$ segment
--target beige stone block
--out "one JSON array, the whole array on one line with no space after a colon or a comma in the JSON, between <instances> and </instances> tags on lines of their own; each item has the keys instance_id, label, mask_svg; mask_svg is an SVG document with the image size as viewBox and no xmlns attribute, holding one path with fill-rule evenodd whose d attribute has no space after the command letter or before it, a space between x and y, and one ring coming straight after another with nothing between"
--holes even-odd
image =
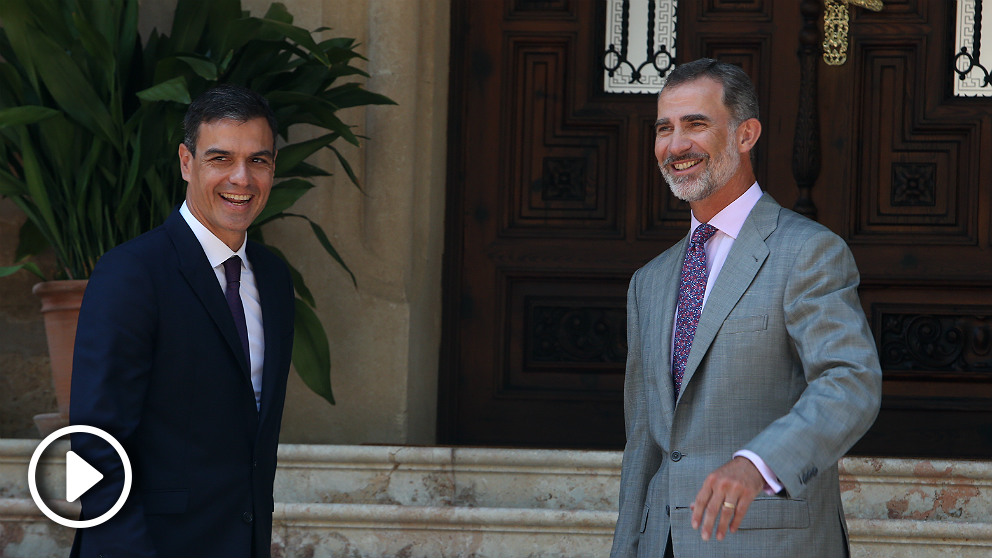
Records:
<instances>
[{"instance_id":1,"label":"beige stone block","mask_svg":"<svg viewBox=\"0 0 992 558\"><path fill-rule=\"evenodd\" d=\"M847 516L865 519L924 520L940 520L958 522L987 522L992 516L992 462L874 458L844 458L840 464L842 496Z\"/></svg>"}]
</instances>

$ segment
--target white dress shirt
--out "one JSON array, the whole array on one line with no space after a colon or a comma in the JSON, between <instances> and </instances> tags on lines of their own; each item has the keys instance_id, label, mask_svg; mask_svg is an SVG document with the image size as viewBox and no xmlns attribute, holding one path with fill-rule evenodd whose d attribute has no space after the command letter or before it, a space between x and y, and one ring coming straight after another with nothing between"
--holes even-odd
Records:
<instances>
[{"instance_id":1,"label":"white dress shirt","mask_svg":"<svg viewBox=\"0 0 992 558\"><path fill-rule=\"evenodd\" d=\"M756 181L750 188L711 219L709 224L717 228L717 232L705 243L706 264L708 276L700 312L705 305L708 296L747 217L763 194ZM759 456L748 450L741 450L732 455L746 457L756 466L766 482L765 492L776 493L783 489L774 473ZM701 224L693 214L691 218L691 233ZM674 333L677 328L673 327L672 354L674 354ZM675 324L678 318L676 309Z\"/></svg>"},{"instance_id":2,"label":"white dress shirt","mask_svg":"<svg viewBox=\"0 0 992 558\"><path fill-rule=\"evenodd\" d=\"M256 401L256 408L260 409L264 347L264 333L259 293L251 264L247 257L244 241L237 251L233 251L193 216L184 201L180 209L180 213L190 227L202 247L207 258L214 271L222 290L226 292L227 283L223 263L234 255L239 256L242 262L239 294L244 308L248 334L249 346L251 379Z\"/></svg>"}]
</instances>

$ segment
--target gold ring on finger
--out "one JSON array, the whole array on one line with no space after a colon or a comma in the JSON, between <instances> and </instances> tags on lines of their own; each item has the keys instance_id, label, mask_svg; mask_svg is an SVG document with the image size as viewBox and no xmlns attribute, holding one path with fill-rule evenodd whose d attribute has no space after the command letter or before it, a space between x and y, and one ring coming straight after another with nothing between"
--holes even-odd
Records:
<instances>
[{"instance_id":1,"label":"gold ring on finger","mask_svg":"<svg viewBox=\"0 0 992 558\"><path fill-rule=\"evenodd\" d=\"M733 511L736 507L736 505L730 502L725 501L724 503L723 501L723 507L728 509Z\"/></svg>"}]
</instances>

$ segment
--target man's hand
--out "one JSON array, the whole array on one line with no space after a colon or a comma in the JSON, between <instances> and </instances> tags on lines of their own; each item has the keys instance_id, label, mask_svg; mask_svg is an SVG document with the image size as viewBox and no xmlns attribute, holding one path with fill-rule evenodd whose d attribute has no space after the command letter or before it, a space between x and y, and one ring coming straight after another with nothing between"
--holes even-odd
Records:
<instances>
[{"instance_id":1,"label":"man's hand","mask_svg":"<svg viewBox=\"0 0 992 558\"><path fill-rule=\"evenodd\" d=\"M736 532L752 501L764 488L765 482L760 473L751 461L743 457L735 457L708 476L691 507L693 511L691 520L693 529L699 529L702 524L701 534L702 540L709 540L715 523L719 517L716 540L723 540L728 530L732 533Z\"/></svg>"}]
</instances>

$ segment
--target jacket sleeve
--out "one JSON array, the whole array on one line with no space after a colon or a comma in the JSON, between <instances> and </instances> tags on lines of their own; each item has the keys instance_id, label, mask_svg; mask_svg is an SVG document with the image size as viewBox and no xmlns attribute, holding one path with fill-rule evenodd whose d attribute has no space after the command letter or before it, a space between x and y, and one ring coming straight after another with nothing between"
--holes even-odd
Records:
<instances>
[{"instance_id":1,"label":"jacket sleeve","mask_svg":"<svg viewBox=\"0 0 992 558\"><path fill-rule=\"evenodd\" d=\"M637 296L638 271L631 280L627 300L627 339L628 347L624 391L624 408L626 439L622 465L619 501L619 512L610 558L633 557L637 555L645 509L646 492L651 479L660 467L662 457L657 447L650 439L646 389L642 359Z\"/></svg>"},{"instance_id":2,"label":"jacket sleeve","mask_svg":"<svg viewBox=\"0 0 992 558\"><path fill-rule=\"evenodd\" d=\"M126 450L131 449L139 425L154 353L157 316L152 279L138 257L118 248L102 256L88 283L80 311L74 350L69 421L75 425L89 425L102 429L118 440ZM154 551L148 533L139 491L135 484L124 506L109 522L83 530L76 540L80 556L154 556ZM104 474L104 479L82 496L82 516L88 519L98 517L115 504L123 489L124 473L122 464L115 450L96 436L73 434L71 442L73 451ZM138 468L130 455L133 471Z\"/></svg>"},{"instance_id":3,"label":"jacket sleeve","mask_svg":"<svg viewBox=\"0 0 992 558\"><path fill-rule=\"evenodd\" d=\"M783 307L786 327L802 367L808 385L788 414L773 422L745 446L760 456L776 474L790 496L800 496L810 479L834 465L868 429L874 421L880 405L882 375L875 344L857 294L859 276L852 254L841 238L825 230L810 236L799 249L784 291Z\"/></svg>"}]
</instances>

